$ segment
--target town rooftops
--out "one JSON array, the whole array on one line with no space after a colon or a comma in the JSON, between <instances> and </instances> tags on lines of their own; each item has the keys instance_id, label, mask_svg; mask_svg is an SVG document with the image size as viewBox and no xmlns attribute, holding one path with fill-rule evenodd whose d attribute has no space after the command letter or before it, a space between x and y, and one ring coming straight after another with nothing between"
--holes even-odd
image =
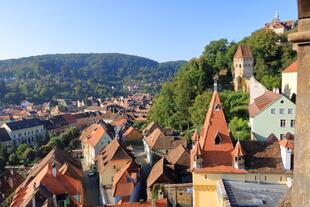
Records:
<instances>
[{"instance_id":1,"label":"town rooftops","mask_svg":"<svg viewBox=\"0 0 310 207\"><path fill-rule=\"evenodd\" d=\"M104 135L107 133L105 128L102 124L98 123L94 123L96 124L92 124L91 126L84 130L80 136L80 140L83 142L90 144L93 147L95 147ZM112 137L111 138L112 140Z\"/></svg>"},{"instance_id":2,"label":"town rooftops","mask_svg":"<svg viewBox=\"0 0 310 207\"><path fill-rule=\"evenodd\" d=\"M229 201L230 207L240 207L253 206L267 207L276 206L283 196L288 189L285 185L275 184L261 184L249 182L237 181L223 180L224 190L225 191Z\"/></svg>"},{"instance_id":3,"label":"town rooftops","mask_svg":"<svg viewBox=\"0 0 310 207\"><path fill-rule=\"evenodd\" d=\"M36 118L31 118L33 119L26 119L18 121L6 123L7 126L13 131L27 128L36 127L42 125L43 125L43 123L40 119Z\"/></svg>"},{"instance_id":4,"label":"town rooftops","mask_svg":"<svg viewBox=\"0 0 310 207\"><path fill-rule=\"evenodd\" d=\"M151 122L145 129L144 128L142 132L143 136L147 137L156 129L160 127L154 122Z\"/></svg>"},{"instance_id":5,"label":"town rooftops","mask_svg":"<svg viewBox=\"0 0 310 207\"><path fill-rule=\"evenodd\" d=\"M144 138L145 141L151 150L156 151L156 150L169 149L173 149L179 145L181 145L185 146L186 144L186 140L182 139L172 136L165 136L164 132L160 128L156 128L148 137Z\"/></svg>"},{"instance_id":6,"label":"town rooftops","mask_svg":"<svg viewBox=\"0 0 310 207\"><path fill-rule=\"evenodd\" d=\"M252 173L289 173L284 168L281 156L281 152L279 142L277 141L240 141L241 145L244 150L245 154L244 158L245 170Z\"/></svg>"},{"instance_id":7,"label":"town rooftops","mask_svg":"<svg viewBox=\"0 0 310 207\"><path fill-rule=\"evenodd\" d=\"M47 193L43 194L46 199L52 199L52 195L61 196L67 193L71 202L80 207L83 203L83 189L81 181L75 179L67 175L62 174L57 171L53 175L52 168L52 164L48 164L43 168L40 171L29 183L25 183L18 188L11 204L10 207L28 206L32 199L33 195L37 193L37 191L41 191L41 185ZM80 195L80 199L77 199L76 195ZM37 200L37 195L36 198Z\"/></svg>"},{"instance_id":8,"label":"town rooftops","mask_svg":"<svg viewBox=\"0 0 310 207\"><path fill-rule=\"evenodd\" d=\"M281 72L284 73L288 73L297 72L297 67L298 65L296 60L295 62L290 65Z\"/></svg>"},{"instance_id":9,"label":"town rooftops","mask_svg":"<svg viewBox=\"0 0 310 207\"><path fill-rule=\"evenodd\" d=\"M11 139L11 138L7 132L5 128L0 128L0 142L4 142L12 140Z\"/></svg>"},{"instance_id":10,"label":"town rooftops","mask_svg":"<svg viewBox=\"0 0 310 207\"><path fill-rule=\"evenodd\" d=\"M253 58L253 56L250 48L246 45L239 45L239 46L234 56L234 58Z\"/></svg>"},{"instance_id":11,"label":"town rooftops","mask_svg":"<svg viewBox=\"0 0 310 207\"><path fill-rule=\"evenodd\" d=\"M174 149L169 152L168 157L169 162L174 165L187 166L191 165L190 164L190 156L188 152L184 147L184 146L180 144Z\"/></svg>"},{"instance_id":12,"label":"town rooftops","mask_svg":"<svg viewBox=\"0 0 310 207\"><path fill-rule=\"evenodd\" d=\"M147 179L147 187L151 187L152 186L156 183L175 183L176 179L177 179L174 171L171 167L169 162L163 157L156 163L155 164L152 168Z\"/></svg>"},{"instance_id":13,"label":"town rooftops","mask_svg":"<svg viewBox=\"0 0 310 207\"><path fill-rule=\"evenodd\" d=\"M249 106L249 111L250 117L254 117L266 108L276 101L282 97L284 97L280 94L269 91L266 91L264 94L254 99L253 104L252 102Z\"/></svg>"},{"instance_id":14,"label":"town rooftops","mask_svg":"<svg viewBox=\"0 0 310 207\"><path fill-rule=\"evenodd\" d=\"M168 206L168 202L166 198L162 199L159 199L155 201L154 202L154 205L152 203L153 201L139 202L124 202L126 203L121 202L117 204L108 204L103 207L152 207L155 205L157 207L166 207Z\"/></svg>"},{"instance_id":15,"label":"town rooftops","mask_svg":"<svg viewBox=\"0 0 310 207\"><path fill-rule=\"evenodd\" d=\"M140 182L141 177L140 173L141 169L139 165L134 162L136 161L130 161L130 162L120 169L114 176L112 188L113 196L121 196L127 198L129 198L138 182Z\"/></svg>"}]
</instances>

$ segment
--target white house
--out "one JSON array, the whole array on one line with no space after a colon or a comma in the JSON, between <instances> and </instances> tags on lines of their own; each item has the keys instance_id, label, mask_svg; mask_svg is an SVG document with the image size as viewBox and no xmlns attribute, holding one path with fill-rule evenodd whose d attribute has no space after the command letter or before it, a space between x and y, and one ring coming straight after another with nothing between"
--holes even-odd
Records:
<instances>
[{"instance_id":1,"label":"white house","mask_svg":"<svg viewBox=\"0 0 310 207\"><path fill-rule=\"evenodd\" d=\"M101 150L111 142L113 137L112 135L108 133L108 130L103 124L99 123L95 123L83 131L80 137L81 143L82 143L82 147L84 158L85 164L89 166L95 164L95 160L97 155L101 152Z\"/></svg>"},{"instance_id":2,"label":"white house","mask_svg":"<svg viewBox=\"0 0 310 207\"><path fill-rule=\"evenodd\" d=\"M23 143L32 144L35 140L37 138L45 138L47 134L43 123L40 119L36 118L32 118L34 119L27 119L14 122L4 123L1 128L5 128L7 132L11 138L11 140L15 142L18 145Z\"/></svg>"},{"instance_id":3,"label":"white house","mask_svg":"<svg viewBox=\"0 0 310 207\"><path fill-rule=\"evenodd\" d=\"M297 94L297 61L296 61L282 71L282 93L289 98L292 98L292 96L296 96Z\"/></svg>"}]
</instances>

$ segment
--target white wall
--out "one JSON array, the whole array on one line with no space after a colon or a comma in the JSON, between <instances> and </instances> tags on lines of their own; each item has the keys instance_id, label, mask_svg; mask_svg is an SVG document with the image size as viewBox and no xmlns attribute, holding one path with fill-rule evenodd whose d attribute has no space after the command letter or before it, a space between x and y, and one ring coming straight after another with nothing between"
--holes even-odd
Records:
<instances>
[{"instance_id":1,"label":"white wall","mask_svg":"<svg viewBox=\"0 0 310 207\"><path fill-rule=\"evenodd\" d=\"M293 72L289 73L282 73L282 93L286 95L287 97L291 98L291 96L294 92L297 96L297 72ZM289 91L286 90L289 89Z\"/></svg>"}]
</instances>

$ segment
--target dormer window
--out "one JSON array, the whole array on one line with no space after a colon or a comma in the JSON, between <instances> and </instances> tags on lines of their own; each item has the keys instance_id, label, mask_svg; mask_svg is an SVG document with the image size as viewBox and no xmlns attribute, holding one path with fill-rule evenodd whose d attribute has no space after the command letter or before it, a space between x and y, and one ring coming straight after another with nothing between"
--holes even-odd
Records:
<instances>
[{"instance_id":1,"label":"dormer window","mask_svg":"<svg viewBox=\"0 0 310 207\"><path fill-rule=\"evenodd\" d=\"M215 138L215 145L217 145L221 144L222 140L222 139L219 133L218 133Z\"/></svg>"},{"instance_id":2,"label":"dormer window","mask_svg":"<svg viewBox=\"0 0 310 207\"><path fill-rule=\"evenodd\" d=\"M219 111L220 109L220 105L218 104L216 104L215 109L215 111Z\"/></svg>"}]
</instances>

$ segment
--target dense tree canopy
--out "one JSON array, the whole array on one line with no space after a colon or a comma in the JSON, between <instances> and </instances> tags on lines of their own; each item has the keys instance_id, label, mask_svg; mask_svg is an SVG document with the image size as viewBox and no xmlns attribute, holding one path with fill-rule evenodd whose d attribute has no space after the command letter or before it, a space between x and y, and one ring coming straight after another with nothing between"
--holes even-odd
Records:
<instances>
[{"instance_id":1,"label":"dense tree canopy","mask_svg":"<svg viewBox=\"0 0 310 207\"><path fill-rule=\"evenodd\" d=\"M119 95L126 95L128 91L125 86L132 83L137 84L142 92L148 92L155 93L159 91L162 83L170 79L185 61L174 61L161 63L145 58L135 56L119 54L62 54L60 55L46 55L10 60L6 60L0 61L0 99L9 103L17 103L24 99L36 102L40 102L47 101L53 98L84 98L88 96L103 97Z\"/></svg>"},{"instance_id":2,"label":"dense tree canopy","mask_svg":"<svg viewBox=\"0 0 310 207\"><path fill-rule=\"evenodd\" d=\"M206 47L202 55L198 58L193 59L185 64L178 72L173 80L165 84L157 97L149 115L149 120L155 121L163 127L173 127L187 133L192 132L194 128L200 129L207 111L213 88L213 78L215 74L220 74L219 84L219 88L225 90L220 92L220 96L226 119L235 138L237 136L241 139L248 139L250 136L248 124L248 115L247 108L249 100L249 95L245 93L232 91L233 57L239 45L244 44L248 45L251 49L255 60L254 73L255 77L269 89L281 86L281 70L296 60L296 52L292 50L292 45L287 40L287 34L280 36L269 30L262 29L255 32L250 36L245 38L238 43L230 42L226 39L222 39L210 42ZM226 75L222 76L219 72L224 69L227 71Z\"/></svg>"}]
</instances>

